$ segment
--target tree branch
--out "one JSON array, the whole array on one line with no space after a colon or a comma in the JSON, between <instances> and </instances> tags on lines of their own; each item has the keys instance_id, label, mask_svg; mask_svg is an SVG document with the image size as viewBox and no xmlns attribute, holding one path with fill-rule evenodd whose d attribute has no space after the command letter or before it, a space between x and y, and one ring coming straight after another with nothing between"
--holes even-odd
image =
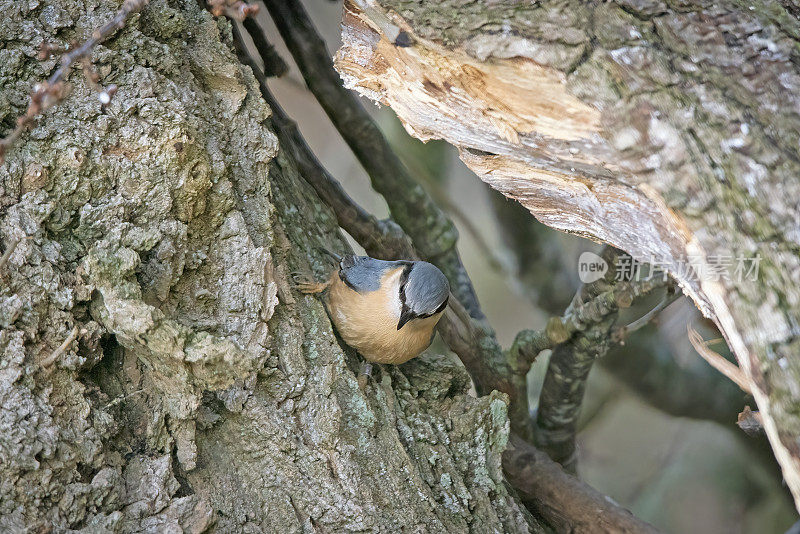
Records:
<instances>
[{"instance_id":1,"label":"tree branch","mask_svg":"<svg viewBox=\"0 0 800 534\"><path fill-rule=\"evenodd\" d=\"M649 313L642 318L628 325L624 334L626 344L616 344L597 362L642 400L652 407L672 416L712 421L732 430L734 436L771 472L780 478L780 471L764 434L750 436L731 428L748 397L732 382L710 367L685 367L677 363L660 331L654 328L643 330L639 327L645 319L653 319ZM518 279L535 305L552 314L565 307L564 291L576 291L570 279L564 276L565 268L573 268L563 256L561 235L530 217L528 210L496 193L494 207L498 221L505 230L502 235L508 239L507 243L519 266ZM537 343L540 351L555 345L559 338L550 339L553 335L546 335L549 330L561 331L560 325L565 322L563 316L551 319L552 323L542 331L522 331L515 342L518 346L527 343ZM657 308L681 294L668 292Z\"/></svg>"},{"instance_id":2,"label":"tree branch","mask_svg":"<svg viewBox=\"0 0 800 534\"><path fill-rule=\"evenodd\" d=\"M254 18L247 17L241 22L253 41L253 43L261 58L264 66L264 75L269 76L282 77L288 70L288 66L265 36L263 30Z\"/></svg>"},{"instance_id":3,"label":"tree branch","mask_svg":"<svg viewBox=\"0 0 800 534\"><path fill-rule=\"evenodd\" d=\"M665 280L653 277L648 280L612 282L606 278L581 286L570 305L562 316L549 319L545 328L539 331L523 330L516 337L511 350L519 354L521 358L529 363L533 362L541 351L552 348L566 341L576 333L584 332L602 321L611 314L615 313L621 308L629 307L635 298L661 286L668 285ZM605 247L603 257L613 266L621 253L610 247ZM609 273L613 278L614 272L609 269Z\"/></svg>"},{"instance_id":4,"label":"tree branch","mask_svg":"<svg viewBox=\"0 0 800 534\"><path fill-rule=\"evenodd\" d=\"M544 453L526 443L518 438L512 437L511 446L503 455L503 465L506 476L529 507L540 516L551 519L547 521L560 533L592 532L649 534L658 532L653 526L635 517L631 512L620 507L608 498L582 482L577 478L565 472Z\"/></svg>"},{"instance_id":5,"label":"tree branch","mask_svg":"<svg viewBox=\"0 0 800 534\"><path fill-rule=\"evenodd\" d=\"M746 397L739 388L716 372L680 367L665 346L658 331L640 333L642 323L653 318L648 314L624 328L625 344L613 347L599 362L601 366L632 389L640 398L655 408L673 416L712 420L727 427L735 420ZM519 279L528 291L534 304L546 311L553 313L564 306L562 294L564 290L576 291L567 280L545 280L544 286L557 285L563 289L558 293L535 294L539 279L564 272L565 259L557 256L556 232L539 223L520 205L496 194L494 206L497 219L505 230L502 235L516 237L507 244L519 263ZM562 335L560 325L567 324L567 332L573 329L563 316L542 331L524 330L518 335L512 350L527 350L525 358L535 358L539 351L555 346ZM668 293L656 310L680 296L680 292ZM586 322L586 318L580 317L579 321ZM622 327L616 336L621 337Z\"/></svg>"},{"instance_id":6,"label":"tree branch","mask_svg":"<svg viewBox=\"0 0 800 534\"><path fill-rule=\"evenodd\" d=\"M742 370L736 365L726 359L721 355L712 350L707 347L706 343L697 331L689 325L687 325L687 333L690 342L699 355L707 362L718 371L736 384L743 391L749 394L751 393L751 388Z\"/></svg>"},{"instance_id":7,"label":"tree branch","mask_svg":"<svg viewBox=\"0 0 800 534\"><path fill-rule=\"evenodd\" d=\"M616 280L617 266L623 258L630 259L627 255L607 246L600 254L610 267L604 278L582 286L560 322L570 334L568 341L557 346L550 357L539 401L535 432L536 445L549 454L552 459L562 464L566 470L572 472L576 470L575 441L577 422L589 373L595 361L606 354L613 342L611 330L617 318L619 309L630 306L634 299L669 283L659 276L646 279Z\"/></svg>"},{"instance_id":8,"label":"tree branch","mask_svg":"<svg viewBox=\"0 0 800 534\"><path fill-rule=\"evenodd\" d=\"M614 329L613 338L617 341L622 341L630 334L637 331L651 323L662 311L682 295L674 285L667 288L667 291L659 303L650 310L644 315L627 325Z\"/></svg>"}]
</instances>

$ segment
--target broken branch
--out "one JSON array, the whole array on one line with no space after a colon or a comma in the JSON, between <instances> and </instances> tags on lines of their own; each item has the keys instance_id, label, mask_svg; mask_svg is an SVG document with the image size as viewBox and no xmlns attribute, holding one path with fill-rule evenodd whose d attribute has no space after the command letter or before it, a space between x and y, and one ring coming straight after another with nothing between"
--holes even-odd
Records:
<instances>
[{"instance_id":1,"label":"broken branch","mask_svg":"<svg viewBox=\"0 0 800 534\"><path fill-rule=\"evenodd\" d=\"M749 383L741 369L718 353L708 348L706 343L697 331L691 325L687 325L687 333L690 342L698 354L707 362L725 376L735 383L745 392L751 394Z\"/></svg>"}]
</instances>

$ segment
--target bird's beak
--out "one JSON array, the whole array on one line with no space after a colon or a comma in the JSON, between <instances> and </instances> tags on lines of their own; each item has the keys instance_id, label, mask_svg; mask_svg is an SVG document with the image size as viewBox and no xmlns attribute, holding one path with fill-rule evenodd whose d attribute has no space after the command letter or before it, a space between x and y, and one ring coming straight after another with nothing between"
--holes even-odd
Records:
<instances>
[{"instance_id":1,"label":"bird's beak","mask_svg":"<svg viewBox=\"0 0 800 534\"><path fill-rule=\"evenodd\" d=\"M398 331L408 322L416 316L413 313L410 309L403 309L397 326Z\"/></svg>"}]
</instances>

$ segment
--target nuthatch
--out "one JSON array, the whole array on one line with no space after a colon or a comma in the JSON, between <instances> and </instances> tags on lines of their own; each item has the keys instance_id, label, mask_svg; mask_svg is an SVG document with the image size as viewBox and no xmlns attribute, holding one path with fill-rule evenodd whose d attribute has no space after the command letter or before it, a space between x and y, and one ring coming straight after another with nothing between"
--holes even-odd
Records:
<instances>
[{"instance_id":1,"label":"nuthatch","mask_svg":"<svg viewBox=\"0 0 800 534\"><path fill-rule=\"evenodd\" d=\"M432 264L422 261L384 261L365 256L349 255L341 258L338 267L326 282L320 283L298 281L297 288L304 293L320 293L328 289L325 300L330 317L343 340L360 353L368 362L399 364L417 356L431 344L434 336L434 329L447 305L449 296L449 282L441 271Z\"/></svg>"}]
</instances>

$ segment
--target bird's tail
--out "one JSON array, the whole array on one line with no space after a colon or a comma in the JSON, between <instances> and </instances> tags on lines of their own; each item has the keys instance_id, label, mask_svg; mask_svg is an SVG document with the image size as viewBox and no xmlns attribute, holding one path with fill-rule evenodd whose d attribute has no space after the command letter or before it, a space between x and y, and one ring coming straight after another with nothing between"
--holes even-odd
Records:
<instances>
[{"instance_id":1,"label":"bird's tail","mask_svg":"<svg viewBox=\"0 0 800 534\"><path fill-rule=\"evenodd\" d=\"M340 255L322 246L317 246L316 248L321 252L334 260L337 264L340 263L343 257Z\"/></svg>"}]
</instances>

